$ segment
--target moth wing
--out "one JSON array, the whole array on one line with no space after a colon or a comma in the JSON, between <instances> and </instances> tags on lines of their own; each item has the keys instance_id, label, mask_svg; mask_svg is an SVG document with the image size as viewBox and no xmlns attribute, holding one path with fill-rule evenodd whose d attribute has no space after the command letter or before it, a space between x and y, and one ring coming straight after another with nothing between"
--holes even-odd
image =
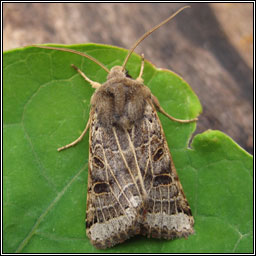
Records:
<instances>
[{"instance_id":1,"label":"moth wing","mask_svg":"<svg viewBox=\"0 0 256 256\"><path fill-rule=\"evenodd\" d=\"M148 134L148 138L147 142L148 148L143 150L143 154L138 155L138 160L144 158L144 171L142 166L145 188L148 195L147 205L144 216L141 233L150 237L170 239L177 237L186 237L193 232L193 228L194 220L188 203L179 180L176 170L171 157L163 129L153 104L147 104L145 112L144 125L145 134ZM140 149L138 146L138 154Z\"/></svg>"},{"instance_id":2,"label":"moth wing","mask_svg":"<svg viewBox=\"0 0 256 256\"><path fill-rule=\"evenodd\" d=\"M91 113L89 164L87 204L86 232L93 245L98 248L103 249L122 242L132 236L140 233L139 214L143 208L143 201L141 195L141 188L139 188L135 181L133 170L134 167L132 155L128 147L127 141L127 137L124 130L104 127L101 125L97 117L97 112Z\"/></svg>"}]
</instances>

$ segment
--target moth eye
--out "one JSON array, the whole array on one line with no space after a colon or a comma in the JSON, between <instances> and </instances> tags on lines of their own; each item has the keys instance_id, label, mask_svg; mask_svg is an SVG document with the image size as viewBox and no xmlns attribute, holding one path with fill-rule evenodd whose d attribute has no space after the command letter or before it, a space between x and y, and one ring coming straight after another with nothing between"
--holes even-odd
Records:
<instances>
[{"instance_id":1,"label":"moth eye","mask_svg":"<svg viewBox=\"0 0 256 256\"><path fill-rule=\"evenodd\" d=\"M132 78L129 74L127 70L125 70L125 76L129 78Z\"/></svg>"},{"instance_id":2,"label":"moth eye","mask_svg":"<svg viewBox=\"0 0 256 256\"><path fill-rule=\"evenodd\" d=\"M96 166L97 167L102 169L103 167L104 169L104 164L101 159L97 158L99 157L95 157L94 156L93 161Z\"/></svg>"},{"instance_id":3,"label":"moth eye","mask_svg":"<svg viewBox=\"0 0 256 256\"><path fill-rule=\"evenodd\" d=\"M155 161L156 161L160 160L164 153L163 148L159 148L159 150L158 148L154 154L153 159Z\"/></svg>"},{"instance_id":4,"label":"moth eye","mask_svg":"<svg viewBox=\"0 0 256 256\"><path fill-rule=\"evenodd\" d=\"M94 186L94 192L98 194L105 193L111 192L110 191L109 186L108 184L103 182L98 182L100 183L96 183Z\"/></svg>"},{"instance_id":5,"label":"moth eye","mask_svg":"<svg viewBox=\"0 0 256 256\"><path fill-rule=\"evenodd\" d=\"M162 185L168 185L172 183L172 178L170 176L166 175L159 175L155 177L154 176L153 182L153 186L156 187Z\"/></svg>"}]
</instances>

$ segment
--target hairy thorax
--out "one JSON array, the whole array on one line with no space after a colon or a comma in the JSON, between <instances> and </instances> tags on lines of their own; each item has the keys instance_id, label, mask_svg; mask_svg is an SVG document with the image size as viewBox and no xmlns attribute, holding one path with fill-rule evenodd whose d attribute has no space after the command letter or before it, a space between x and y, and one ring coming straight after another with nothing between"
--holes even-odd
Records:
<instances>
[{"instance_id":1,"label":"hairy thorax","mask_svg":"<svg viewBox=\"0 0 256 256\"><path fill-rule=\"evenodd\" d=\"M150 99L151 93L149 89L142 83L138 81L132 79L126 76L119 66L115 66L117 67L112 68L108 76L107 80L102 86L97 89L91 99L92 111L97 113L98 118L100 123L106 127L115 125L120 126L127 129L131 127L135 122L141 120L144 114L146 102Z\"/></svg>"}]
</instances>

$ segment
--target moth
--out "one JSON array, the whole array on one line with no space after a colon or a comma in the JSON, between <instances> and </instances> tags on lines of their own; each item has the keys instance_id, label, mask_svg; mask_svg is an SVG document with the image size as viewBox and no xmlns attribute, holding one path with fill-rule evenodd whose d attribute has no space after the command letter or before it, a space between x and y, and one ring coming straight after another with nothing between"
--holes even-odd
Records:
<instances>
[{"instance_id":1,"label":"moth","mask_svg":"<svg viewBox=\"0 0 256 256\"><path fill-rule=\"evenodd\" d=\"M86 132L90 129L89 142L88 189L87 196L86 227L86 233L91 242L96 248L103 249L116 245L135 235L140 234L148 237L170 239L187 236L193 233L194 220L174 165L157 111L163 114L172 120L182 123L195 122L197 118L190 120L182 120L174 118L164 111L157 99L143 82L144 59L143 54L139 76L135 79L131 78L125 70L126 64L131 54L139 43L146 37L158 28L170 20L187 6L185 6L143 35L130 50L122 66L115 66L109 70L98 61L86 54L69 49L65 49L46 46L35 46L43 48L72 52L86 57L100 65L108 74L106 83L100 84L91 80L78 68L72 65L95 90L91 98L90 116L85 129L79 138L67 145L58 149L60 151L75 145L82 139Z\"/></svg>"}]
</instances>

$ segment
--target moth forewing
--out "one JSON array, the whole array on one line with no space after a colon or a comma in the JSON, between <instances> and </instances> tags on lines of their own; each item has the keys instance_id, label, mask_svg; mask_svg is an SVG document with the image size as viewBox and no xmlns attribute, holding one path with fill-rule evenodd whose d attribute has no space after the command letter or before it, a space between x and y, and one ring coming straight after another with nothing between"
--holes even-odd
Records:
<instances>
[{"instance_id":1,"label":"moth forewing","mask_svg":"<svg viewBox=\"0 0 256 256\"><path fill-rule=\"evenodd\" d=\"M99 249L111 247L137 234L145 235L149 237L171 239L178 237L186 237L193 232L194 220L176 171L156 109L172 120L182 123L197 121L197 118L190 120L181 120L172 117L162 109L157 99L143 83L142 77L144 65L143 55L139 77L135 80L128 75L125 70L126 63L134 49L142 40L185 8L187 5L143 35L132 47L122 65L113 67L109 72L108 68L103 68L108 74L106 82L102 84L92 81L77 67L73 66L96 90L91 98L91 105L90 116L85 129L79 138L73 142L58 149L60 151L75 145L80 141L90 127L89 146L88 189L86 219L86 232L92 244ZM103 67L100 62L85 54L71 50L69 51L86 57ZM39 46L43 48L63 50L59 48Z\"/></svg>"},{"instance_id":2,"label":"moth forewing","mask_svg":"<svg viewBox=\"0 0 256 256\"><path fill-rule=\"evenodd\" d=\"M153 97L149 89L140 81L127 77L120 67L116 66L111 69L106 82L97 89L91 99L90 132L89 180L88 185L87 220L86 219L87 234L93 244L98 248L104 249L121 242L137 234L141 234L150 237L170 239L182 236L186 237L193 232L193 225L194 221L173 163L161 124L155 109Z\"/></svg>"}]
</instances>

